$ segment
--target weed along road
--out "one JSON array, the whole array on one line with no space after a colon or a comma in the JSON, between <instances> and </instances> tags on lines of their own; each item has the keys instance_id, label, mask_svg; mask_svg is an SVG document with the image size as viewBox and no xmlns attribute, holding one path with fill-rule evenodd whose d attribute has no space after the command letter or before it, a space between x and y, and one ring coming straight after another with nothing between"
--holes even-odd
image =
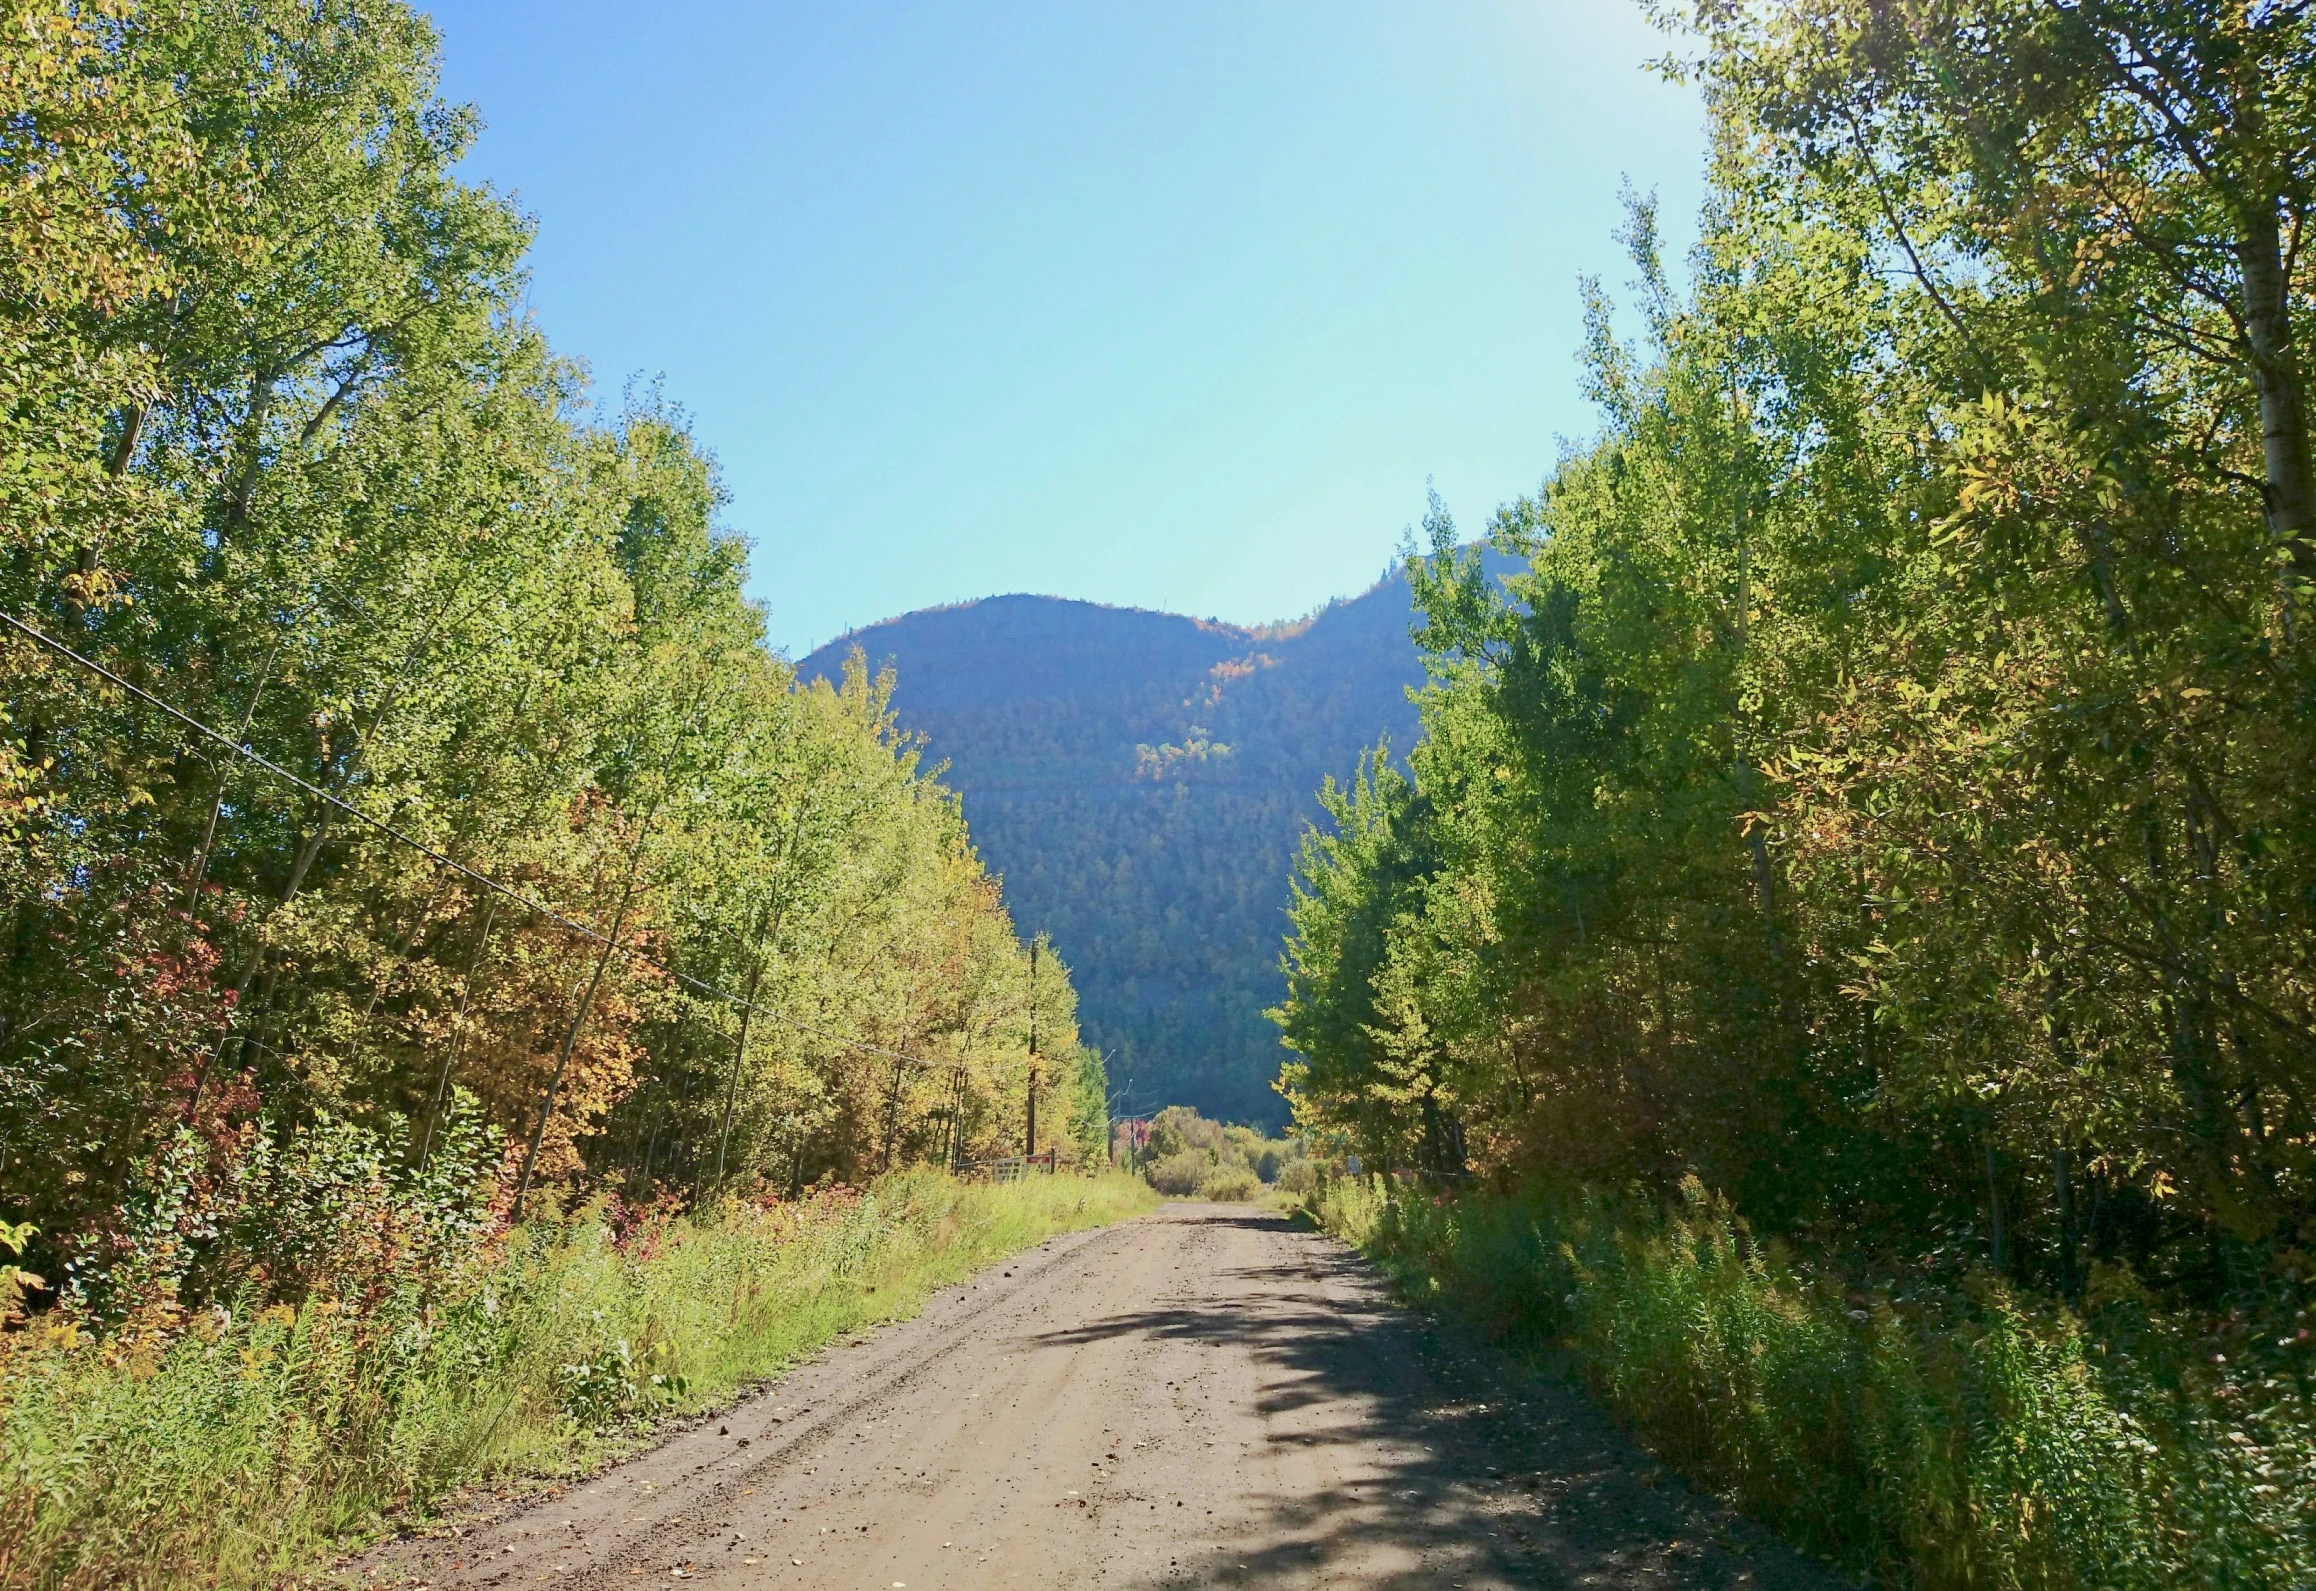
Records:
<instances>
[{"instance_id":1,"label":"weed along road","mask_svg":"<svg viewBox=\"0 0 2316 1591\"><path fill-rule=\"evenodd\" d=\"M1255 1585L1346 1587L1832 1587L1833 1579L1677 1484L1573 1393L1497 1373L1490 1355L1390 1303L1373 1275L1341 1245L1275 1216L1241 1207L1189 1203L1113 1227L1058 1238L933 1299L918 1317L829 1351L735 1408L596 1478L456 1537L393 1544L360 1567L369 1574L440 1587L622 1587L666 1583L840 1591Z\"/></svg>"}]
</instances>

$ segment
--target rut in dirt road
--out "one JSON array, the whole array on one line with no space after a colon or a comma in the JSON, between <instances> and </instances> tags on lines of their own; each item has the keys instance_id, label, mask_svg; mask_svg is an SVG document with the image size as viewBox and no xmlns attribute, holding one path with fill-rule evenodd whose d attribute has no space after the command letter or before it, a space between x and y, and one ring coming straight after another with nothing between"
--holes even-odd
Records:
<instances>
[{"instance_id":1,"label":"rut in dirt road","mask_svg":"<svg viewBox=\"0 0 2316 1591\"><path fill-rule=\"evenodd\" d=\"M932 1300L920 1317L818 1358L736 1408L589 1482L459 1537L385 1548L365 1568L437 1587L607 1587L662 1583L832 1591L993 1587L1163 1587L1228 1584L1333 1587L1833 1587L1834 1577L1681 1487L1571 1392L1501 1376L1489 1356L1389 1302L1371 1273L1342 1245L1277 1217L1230 1206L1178 1205L1121 1226L1059 1238Z\"/></svg>"}]
</instances>

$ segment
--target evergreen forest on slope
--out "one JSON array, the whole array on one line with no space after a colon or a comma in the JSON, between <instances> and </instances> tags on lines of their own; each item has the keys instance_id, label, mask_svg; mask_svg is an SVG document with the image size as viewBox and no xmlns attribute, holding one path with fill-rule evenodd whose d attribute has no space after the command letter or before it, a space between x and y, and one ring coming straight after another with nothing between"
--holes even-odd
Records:
<instances>
[{"instance_id":1,"label":"evergreen forest on slope","mask_svg":"<svg viewBox=\"0 0 2316 1591\"><path fill-rule=\"evenodd\" d=\"M871 670L892 669L892 711L959 795L975 842L1025 928L1048 934L1074 970L1086 1040L1103 1051L1114 1087L1132 1083L1132 1109L1183 1103L1217 1119L1279 1125L1287 1112L1273 1085L1283 1053L1265 1012L1285 991L1278 967L1297 834L1321 813L1316 793L1327 778L1347 779L1379 738L1404 747L1416 730L1409 690L1422 682L1405 575L1395 572L1363 595L1331 604L1303 621L1256 628L1045 597L1008 596L905 615L833 641L798 663L800 678L838 680L856 650Z\"/></svg>"}]
</instances>

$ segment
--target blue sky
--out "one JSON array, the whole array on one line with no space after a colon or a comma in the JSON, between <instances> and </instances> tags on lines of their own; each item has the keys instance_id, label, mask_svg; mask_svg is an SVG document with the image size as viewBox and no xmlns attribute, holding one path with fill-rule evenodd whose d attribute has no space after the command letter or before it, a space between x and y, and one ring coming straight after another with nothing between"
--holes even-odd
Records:
<instances>
[{"instance_id":1,"label":"blue sky","mask_svg":"<svg viewBox=\"0 0 2316 1591\"><path fill-rule=\"evenodd\" d=\"M587 360L608 400L630 376L660 377L721 463L775 641L797 655L851 627L924 606L1027 590L1253 622L1292 616L1372 583L1434 482L1467 531L1543 477L1561 437L1593 429L1576 384L1579 274L1627 275L1612 237L1621 180L1661 192L1672 243L1691 236L1704 144L1696 99L1643 69L1666 45L1626 0L974 4L751 4L738 0L440 0L447 95L479 104L487 125L468 171L517 196L538 219L531 306L559 349Z\"/></svg>"}]
</instances>

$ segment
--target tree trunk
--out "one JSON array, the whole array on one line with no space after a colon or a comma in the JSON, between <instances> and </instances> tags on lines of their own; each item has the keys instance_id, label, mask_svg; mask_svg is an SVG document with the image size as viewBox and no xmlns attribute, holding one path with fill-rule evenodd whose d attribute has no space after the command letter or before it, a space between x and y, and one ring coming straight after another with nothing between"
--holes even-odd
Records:
<instances>
[{"instance_id":1,"label":"tree trunk","mask_svg":"<svg viewBox=\"0 0 2316 1591\"><path fill-rule=\"evenodd\" d=\"M2310 450L2303 384L2293 342L2288 291L2277 208L2271 200L2243 216L2237 250L2244 295L2244 323L2262 424L2266 511L2272 539L2289 559L2291 573L2302 579L2316 578L2316 544L2311 541L2312 496Z\"/></svg>"},{"instance_id":2,"label":"tree trunk","mask_svg":"<svg viewBox=\"0 0 2316 1591\"><path fill-rule=\"evenodd\" d=\"M462 1046L475 979L489 944L498 905L498 897L494 894L489 900L481 927L467 967L451 1036L431 1100L427 1124L417 1158L418 1169L423 1170L428 1162L432 1140L442 1115L445 1098L457 1057Z\"/></svg>"},{"instance_id":3,"label":"tree trunk","mask_svg":"<svg viewBox=\"0 0 2316 1591\"><path fill-rule=\"evenodd\" d=\"M750 979L742 1004L739 1024L721 1116L716 1171L719 1188L725 1176L731 1123L735 1108L737 1087L743 1066L751 1021L763 971L763 938L760 931Z\"/></svg>"},{"instance_id":4,"label":"tree trunk","mask_svg":"<svg viewBox=\"0 0 2316 1591\"><path fill-rule=\"evenodd\" d=\"M894 1063L894 1075L887 1109L883 1169L888 1172L892 1169L897 1152L900 1109L905 1081L906 1062L896 1059Z\"/></svg>"},{"instance_id":5,"label":"tree trunk","mask_svg":"<svg viewBox=\"0 0 2316 1591\"><path fill-rule=\"evenodd\" d=\"M611 957L615 953L633 897L652 818L647 816L639 832L615 918L559 1050L540 1110L526 1148L511 1209L510 1219L519 1222L541 1143L563 1077Z\"/></svg>"},{"instance_id":6,"label":"tree trunk","mask_svg":"<svg viewBox=\"0 0 2316 1591\"><path fill-rule=\"evenodd\" d=\"M1984 1143L1984 1166L1988 1191L1990 1225L1989 1234L1990 1263L1996 1274L2007 1274L2007 1250L2006 1233L1996 1157L1992 1142Z\"/></svg>"},{"instance_id":7,"label":"tree trunk","mask_svg":"<svg viewBox=\"0 0 2316 1591\"><path fill-rule=\"evenodd\" d=\"M2053 1156L2054 1184L2059 1232L2060 1283L2062 1294L2068 1301L2079 1303L2081 1294L2078 1266L2076 1223L2069 1153L2064 1135L2055 1142Z\"/></svg>"},{"instance_id":8,"label":"tree trunk","mask_svg":"<svg viewBox=\"0 0 2316 1591\"><path fill-rule=\"evenodd\" d=\"M189 875L187 909L191 910L198 897L214 852L223 803L228 787L230 759L218 762L216 782L199 852ZM284 636L277 632L251 689L251 694L235 736L236 745L245 743Z\"/></svg>"}]
</instances>

